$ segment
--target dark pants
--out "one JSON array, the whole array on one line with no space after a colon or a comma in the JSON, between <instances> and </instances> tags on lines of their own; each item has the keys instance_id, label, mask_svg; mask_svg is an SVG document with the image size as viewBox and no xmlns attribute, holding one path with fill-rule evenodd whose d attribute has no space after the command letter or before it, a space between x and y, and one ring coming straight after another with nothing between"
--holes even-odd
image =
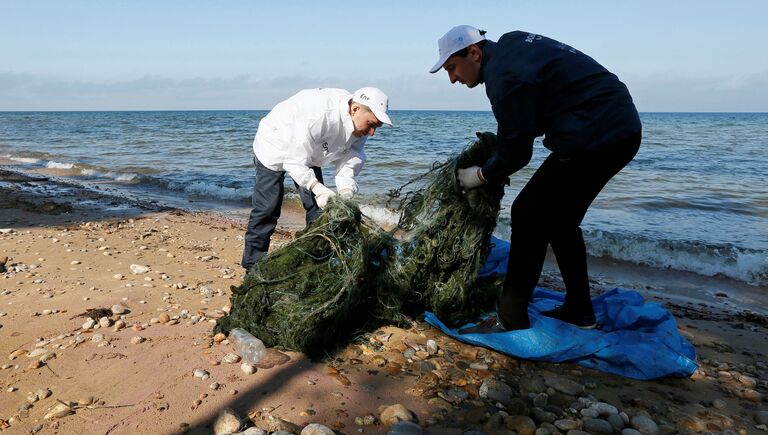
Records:
<instances>
[{"instance_id":1,"label":"dark pants","mask_svg":"<svg viewBox=\"0 0 768 435\"><path fill-rule=\"evenodd\" d=\"M580 225L590 205L609 180L633 159L639 148L641 136L640 132L603 150L561 160L552 153L538 169L514 201L511 210L511 243L508 267L502 293L497 306L499 318L506 328L523 327L528 323L527 307L542 270L548 244L552 246L566 289L566 308L578 310L592 310L587 269L586 249Z\"/></svg>"},{"instance_id":2,"label":"dark pants","mask_svg":"<svg viewBox=\"0 0 768 435\"><path fill-rule=\"evenodd\" d=\"M284 187L285 171L273 171L263 166L258 159L254 158L256 177L252 198L252 210L250 214L247 230L244 239L244 250L241 265L248 270L265 255L268 250L271 237L275 230L277 222L280 216L284 193ZM306 212L306 220L307 224L317 219L322 211L318 206L312 192L298 185L294 182ZM319 167L312 167L319 182L323 182L322 173Z\"/></svg>"}]
</instances>

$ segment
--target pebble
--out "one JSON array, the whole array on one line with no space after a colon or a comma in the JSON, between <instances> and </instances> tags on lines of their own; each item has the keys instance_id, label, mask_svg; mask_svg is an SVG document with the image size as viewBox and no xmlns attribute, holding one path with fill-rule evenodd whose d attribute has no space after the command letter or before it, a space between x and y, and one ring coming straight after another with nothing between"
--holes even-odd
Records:
<instances>
[{"instance_id":1,"label":"pebble","mask_svg":"<svg viewBox=\"0 0 768 435\"><path fill-rule=\"evenodd\" d=\"M435 340L429 339L431 340L427 340L426 345L426 349L430 356L431 355L436 355L439 349L437 344Z\"/></svg>"},{"instance_id":2,"label":"pebble","mask_svg":"<svg viewBox=\"0 0 768 435\"><path fill-rule=\"evenodd\" d=\"M118 331L124 328L125 328L126 324L124 320L120 319L121 320L116 321L114 325L114 331Z\"/></svg>"},{"instance_id":3,"label":"pebble","mask_svg":"<svg viewBox=\"0 0 768 435\"><path fill-rule=\"evenodd\" d=\"M246 363L242 363L240 367L242 372L249 375L254 373L257 371L256 367L250 364Z\"/></svg>"},{"instance_id":4,"label":"pebble","mask_svg":"<svg viewBox=\"0 0 768 435\"><path fill-rule=\"evenodd\" d=\"M717 409L723 409L727 407L727 403L722 399L721 398L717 398L712 401L712 407L716 408Z\"/></svg>"},{"instance_id":5,"label":"pebble","mask_svg":"<svg viewBox=\"0 0 768 435\"><path fill-rule=\"evenodd\" d=\"M152 270L149 266L134 264L130 264L130 269L133 274L143 274L147 273Z\"/></svg>"},{"instance_id":6,"label":"pebble","mask_svg":"<svg viewBox=\"0 0 768 435\"><path fill-rule=\"evenodd\" d=\"M585 389L583 385L570 379L565 378L551 377L547 377L545 381L546 386L552 388L557 391L568 395L575 396L579 395L583 393Z\"/></svg>"},{"instance_id":7,"label":"pebble","mask_svg":"<svg viewBox=\"0 0 768 435\"><path fill-rule=\"evenodd\" d=\"M754 419L757 424L764 424L764 425L768 424L768 411L764 410L760 410L755 413L754 418Z\"/></svg>"},{"instance_id":8,"label":"pebble","mask_svg":"<svg viewBox=\"0 0 768 435\"><path fill-rule=\"evenodd\" d=\"M114 304L111 308L112 313L116 315L124 314L128 311L127 308L122 305L118 304Z\"/></svg>"},{"instance_id":9,"label":"pebble","mask_svg":"<svg viewBox=\"0 0 768 435\"><path fill-rule=\"evenodd\" d=\"M300 435L335 435L335 432L331 429L321 424L317 423L311 423L303 428L300 433Z\"/></svg>"},{"instance_id":10,"label":"pebble","mask_svg":"<svg viewBox=\"0 0 768 435\"><path fill-rule=\"evenodd\" d=\"M209 388L212 390L218 390L220 386L220 384L216 382L214 382L210 384Z\"/></svg>"},{"instance_id":11,"label":"pebble","mask_svg":"<svg viewBox=\"0 0 768 435\"><path fill-rule=\"evenodd\" d=\"M737 396L745 400L758 403L762 401L762 395L758 391L751 389L745 389L737 392Z\"/></svg>"},{"instance_id":12,"label":"pebble","mask_svg":"<svg viewBox=\"0 0 768 435\"><path fill-rule=\"evenodd\" d=\"M534 394L532 401L534 405L535 406L540 407L544 407L547 405L548 401L548 395L545 393Z\"/></svg>"},{"instance_id":13,"label":"pebble","mask_svg":"<svg viewBox=\"0 0 768 435\"><path fill-rule=\"evenodd\" d=\"M100 326L105 328L110 326L112 325L112 321L110 318L106 317L101 317L99 320L99 324Z\"/></svg>"},{"instance_id":14,"label":"pebble","mask_svg":"<svg viewBox=\"0 0 768 435\"><path fill-rule=\"evenodd\" d=\"M59 403L47 413L44 417L46 420L62 418L72 413L73 411L71 407L63 403Z\"/></svg>"},{"instance_id":15,"label":"pebble","mask_svg":"<svg viewBox=\"0 0 768 435\"><path fill-rule=\"evenodd\" d=\"M506 427L513 430L517 433L523 435L533 435L536 431L536 425L533 419L530 418L530 417L518 415L513 415L505 418L504 423Z\"/></svg>"},{"instance_id":16,"label":"pebble","mask_svg":"<svg viewBox=\"0 0 768 435\"><path fill-rule=\"evenodd\" d=\"M612 434L614 432L614 428L608 421L601 419L589 418L585 418L582 422L582 429L587 432L595 434L608 435Z\"/></svg>"},{"instance_id":17,"label":"pebble","mask_svg":"<svg viewBox=\"0 0 768 435\"><path fill-rule=\"evenodd\" d=\"M614 414L607 417L607 420L611 425L617 432L622 430L625 426L625 423L623 418L618 414Z\"/></svg>"},{"instance_id":18,"label":"pebble","mask_svg":"<svg viewBox=\"0 0 768 435\"><path fill-rule=\"evenodd\" d=\"M610 404L603 402L597 402L590 407L598 412L601 417L606 417L610 415L616 415L620 412L616 407Z\"/></svg>"},{"instance_id":19,"label":"pebble","mask_svg":"<svg viewBox=\"0 0 768 435\"><path fill-rule=\"evenodd\" d=\"M391 426L386 435L421 435L424 433L421 427L417 424L411 421L401 421ZM306 435L302 430L301 435Z\"/></svg>"},{"instance_id":20,"label":"pebble","mask_svg":"<svg viewBox=\"0 0 768 435\"><path fill-rule=\"evenodd\" d=\"M642 433L635 429L630 428L626 428L621 431L621 435L643 435Z\"/></svg>"},{"instance_id":21,"label":"pebble","mask_svg":"<svg viewBox=\"0 0 768 435\"><path fill-rule=\"evenodd\" d=\"M740 383L751 389L756 387L757 383L757 382L754 378L744 375L737 375L736 378Z\"/></svg>"},{"instance_id":22,"label":"pebble","mask_svg":"<svg viewBox=\"0 0 768 435\"><path fill-rule=\"evenodd\" d=\"M482 383L479 389L479 393L480 397L486 399L506 405L510 403L514 396L514 392L510 386L493 378L489 378Z\"/></svg>"},{"instance_id":23,"label":"pebble","mask_svg":"<svg viewBox=\"0 0 768 435\"><path fill-rule=\"evenodd\" d=\"M199 378L204 380L209 378L210 376L209 372L206 371L202 369L195 369L193 373L194 378Z\"/></svg>"},{"instance_id":24,"label":"pebble","mask_svg":"<svg viewBox=\"0 0 768 435\"><path fill-rule=\"evenodd\" d=\"M579 429L580 425L578 421L570 419L561 419L554 421L555 427L562 431L567 431Z\"/></svg>"},{"instance_id":25,"label":"pebble","mask_svg":"<svg viewBox=\"0 0 768 435\"><path fill-rule=\"evenodd\" d=\"M145 338L140 336L135 336L131 338L131 343L133 344L137 344L141 343L145 341Z\"/></svg>"},{"instance_id":26,"label":"pebble","mask_svg":"<svg viewBox=\"0 0 768 435\"><path fill-rule=\"evenodd\" d=\"M36 348L31 352L27 354L28 359L29 358L36 358L41 356L48 352L46 349L42 348Z\"/></svg>"},{"instance_id":27,"label":"pebble","mask_svg":"<svg viewBox=\"0 0 768 435\"><path fill-rule=\"evenodd\" d=\"M84 330L88 330L93 328L96 324L96 322L94 319L90 318L88 318L82 325L82 329Z\"/></svg>"},{"instance_id":28,"label":"pebble","mask_svg":"<svg viewBox=\"0 0 768 435\"><path fill-rule=\"evenodd\" d=\"M96 399L92 396L87 396L85 397L81 397L78 401L78 405L83 406L88 406L94 403Z\"/></svg>"},{"instance_id":29,"label":"pebble","mask_svg":"<svg viewBox=\"0 0 768 435\"><path fill-rule=\"evenodd\" d=\"M383 407L380 413L379 419L381 423L387 426L391 426L402 421L413 421L414 419L413 413L401 404L390 405L392 406Z\"/></svg>"},{"instance_id":30,"label":"pebble","mask_svg":"<svg viewBox=\"0 0 768 435\"><path fill-rule=\"evenodd\" d=\"M24 349L17 349L9 354L9 360L13 360L20 356L26 355L27 353L28 352Z\"/></svg>"},{"instance_id":31,"label":"pebble","mask_svg":"<svg viewBox=\"0 0 768 435\"><path fill-rule=\"evenodd\" d=\"M221 360L225 363L233 364L238 362L242 359L239 355L232 353L227 353Z\"/></svg>"},{"instance_id":32,"label":"pebble","mask_svg":"<svg viewBox=\"0 0 768 435\"><path fill-rule=\"evenodd\" d=\"M638 431L643 435L658 435L660 431L658 425L651 419L643 415L635 415L630 421L632 427Z\"/></svg>"},{"instance_id":33,"label":"pebble","mask_svg":"<svg viewBox=\"0 0 768 435\"><path fill-rule=\"evenodd\" d=\"M242 425L240 418L231 408L224 408L219 414L213 426L213 433L216 435L222 435L235 433L239 431Z\"/></svg>"}]
</instances>

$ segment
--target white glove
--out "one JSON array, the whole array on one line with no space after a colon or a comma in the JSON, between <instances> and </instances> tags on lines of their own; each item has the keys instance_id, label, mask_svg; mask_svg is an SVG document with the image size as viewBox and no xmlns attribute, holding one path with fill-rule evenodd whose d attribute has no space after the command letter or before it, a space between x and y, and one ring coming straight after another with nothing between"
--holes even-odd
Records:
<instances>
[{"instance_id":1,"label":"white glove","mask_svg":"<svg viewBox=\"0 0 768 435\"><path fill-rule=\"evenodd\" d=\"M351 199L354 194L352 190L350 189L340 189L338 192L341 197L347 199Z\"/></svg>"},{"instance_id":2,"label":"white glove","mask_svg":"<svg viewBox=\"0 0 768 435\"><path fill-rule=\"evenodd\" d=\"M480 186L487 181L482 177L482 172L480 166L473 166L463 169L458 169L457 173L457 177L462 188L468 190L476 188Z\"/></svg>"},{"instance_id":3,"label":"white glove","mask_svg":"<svg viewBox=\"0 0 768 435\"><path fill-rule=\"evenodd\" d=\"M316 202L320 208L325 208L330 198L337 194L331 190L321 183L317 182L312 186L311 190L315 197Z\"/></svg>"}]
</instances>

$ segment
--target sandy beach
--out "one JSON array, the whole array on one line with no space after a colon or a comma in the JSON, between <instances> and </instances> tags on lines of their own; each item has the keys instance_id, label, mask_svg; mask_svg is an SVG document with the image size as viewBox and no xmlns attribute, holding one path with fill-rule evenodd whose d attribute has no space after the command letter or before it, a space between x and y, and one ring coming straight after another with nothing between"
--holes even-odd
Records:
<instances>
[{"instance_id":1,"label":"sandy beach","mask_svg":"<svg viewBox=\"0 0 768 435\"><path fill-rule=\"evenodd\" d=\"M0 280L0 432L54 434L143 434L212 433L220 413L227 408L237 416L230 430L300 433L328 433L301 428L315 422L342 434L386 434L397 420L412 420L415 425L398 425L400 433L459 434L472 429L488 434L618 433L633 426L642 433L765 433L768 429L768 344L767 289L718 278L595 260L591 266L595 293L618 287L639 290L646 298L661 303L677 317L680 331L695 347L701 366L691 378L638 381L566 364L525 361L452 340L425 323L415 320L409 329L384 327L320 361L310 361L299 353L272 351L251 375L231 355L234 346L211 333L216 319L228 311L230 287L240 285L243 271L239 265L245 224L210 213L191 213L123 199L40 176L28 176L0 169L0 259L6 258ZM304 218L299 210L286 209L271 249L290 241ZM553 289L563 289L556 267L549 261L540 285Z\"/></svg>"}]
</instances>

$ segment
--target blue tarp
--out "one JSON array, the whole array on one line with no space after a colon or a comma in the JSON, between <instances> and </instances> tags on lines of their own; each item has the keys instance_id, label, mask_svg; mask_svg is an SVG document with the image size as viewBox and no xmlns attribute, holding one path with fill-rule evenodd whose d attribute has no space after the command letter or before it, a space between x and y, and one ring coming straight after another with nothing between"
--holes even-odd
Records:
<instances>
[{"instance_id":1,"label":"blue tarp","mask_svg":"<svg viewBox=\"0 0 768 435\"><path fill-rule=\"evenodd\" d=\"M643 380L672 376L688 377L697 370L696 355L693 346L679 334L675 319L670 312L654 302L646 302L638 292L615 289L593 298L593 304L600 329L587 330L544 316L540 313L563 303L564 293L537 288L529 305L530 329L506 332L459 334L457 329L449 329L431 312L425 313L426 321L453 338L471 344L487 347L512 356L528 359L555 362L567 361L606 372ZM509 243L495 239L496 244L481 274L486 277L505 272ZM470 323L461 327L474 325Z\"/></svg>"}]
</instances>

